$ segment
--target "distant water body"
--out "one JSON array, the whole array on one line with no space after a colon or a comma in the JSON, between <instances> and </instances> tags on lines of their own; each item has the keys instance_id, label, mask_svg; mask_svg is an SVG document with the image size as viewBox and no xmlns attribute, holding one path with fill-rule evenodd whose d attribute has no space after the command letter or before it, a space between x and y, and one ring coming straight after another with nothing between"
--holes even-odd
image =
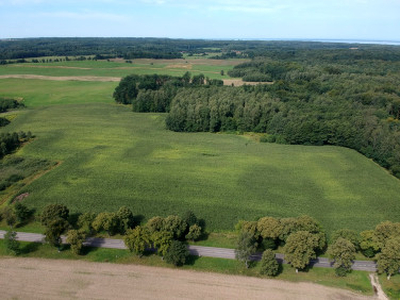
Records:
<instances>
[{"instance_id":1,"label":"distant water body","mask_svg":"<svg viewBox=\"0 0 400 300\"><path fill-rule=\"evenodd\" d=\"M355 40L337 39L338 40L332 39L311 39L307 41L311 41L322 42L339 43L358 44L370 44L389 45L400 45L400 41L374 40Z\"/></svg>"},{"instance_id":2,"label":"distant water body","mask_svg":"<svg viewBox=\"0 0 400 300\"><path fill-rule=\"evenodd\" d=\"M314 42L335 43L357 44L369 44L388 45L393 45L400 46L400 41L388 40L366 40L346 39L259 39L257 40L272 41L295 41Z\"/></svg>"}]
</instances>

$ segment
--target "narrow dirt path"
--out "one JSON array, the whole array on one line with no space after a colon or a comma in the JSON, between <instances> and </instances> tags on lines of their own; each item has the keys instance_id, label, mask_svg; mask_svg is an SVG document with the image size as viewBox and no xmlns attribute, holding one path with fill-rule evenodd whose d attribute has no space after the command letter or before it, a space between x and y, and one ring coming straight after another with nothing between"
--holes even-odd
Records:
<instances>
[{"instance_id":1,"label":"narrow dirt path","mask_svg":"<svg viewBox=\"0 0 400 300\"><path fill-rule=\"evenodd\" d=\"M374 273L369 274L369 275L371 282L373 288L375 292L378 299L383 300L389 300L389 299L386 295L382 289L381 284L380 286L379 280L376 274Z\"/></svg>"}]
</instances>

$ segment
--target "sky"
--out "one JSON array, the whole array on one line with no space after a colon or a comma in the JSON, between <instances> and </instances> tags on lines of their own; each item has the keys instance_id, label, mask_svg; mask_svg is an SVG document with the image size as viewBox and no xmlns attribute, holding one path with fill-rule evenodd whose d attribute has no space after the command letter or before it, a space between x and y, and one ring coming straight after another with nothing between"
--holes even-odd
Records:
<instances>
[{"instance_id":1,"label":"sky","mask_svg":"<svg viewBox=\"0 0 400 300\"><path fill-rule=\"evenodd\" d=\"M336 39L400 41L400 0L225 0L59 0L0 0L0 38L51 37L156 37L179 38L229 39Z\"/></svg>"}]
</instances>

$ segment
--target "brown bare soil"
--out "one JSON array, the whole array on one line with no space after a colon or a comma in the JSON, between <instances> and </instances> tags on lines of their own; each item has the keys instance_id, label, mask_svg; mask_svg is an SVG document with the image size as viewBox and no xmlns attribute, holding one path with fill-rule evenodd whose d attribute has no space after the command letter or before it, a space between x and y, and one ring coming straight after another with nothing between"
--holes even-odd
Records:
<instances>
[{"instance_id":1,"label":"brown bare soil","mask_svg":"<svg viewBox=\"0 0 400 300\"><path fill-rule=\"evenodd\" d=\"M245 82L241 79L224 79L224 85L228 85L241 86L246 84L247 85L251 85L268 84L273 84L273 82Z\"/></svg>"},{"instance_id":2,"label":"brown bare soil","mask_svg":"<svg viewBox=\"0 0 400 300\"><path fill-rule=\"evenodd\" d=\"M118 82L122 79L119 77L111 77L89 76L45 76L41 75L23 74L15 74L11 75L0 75L0 79L14 78L21 79L34 79L43 80L64 81L90 81L111 82Z\"/></svg>"},{"instance_id":3,"label":"brown bare soil","mask_svg":"<svg viewBox=\"0 0 400 300\"><path fill-rule=\"evenodd\" d=\"M296 283L256 278L170 269L132 265L121 265L105 263L95 263L75 261L22 258L1 258L0 263L0 283L1 299L143 299L357 299L373 299L369 297L365 297L346 291L308 283Z\"/></svg>"}]
</instances>

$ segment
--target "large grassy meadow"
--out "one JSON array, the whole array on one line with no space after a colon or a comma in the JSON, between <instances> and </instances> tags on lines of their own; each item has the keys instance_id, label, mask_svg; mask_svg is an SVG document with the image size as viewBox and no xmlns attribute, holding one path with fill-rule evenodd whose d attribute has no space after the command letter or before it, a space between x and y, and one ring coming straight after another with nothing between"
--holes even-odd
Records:
<instances>
[{"instance_id":1,"label":"large grassy meadow","mask_svg":"<svg viewBox=\"0 0 400 300\"><path fill-rule=\"evenodd\" d=\"M0 96L23 97L27 108L13 113L14 118L11 124L0 129L0 132L22 131L32 131L37 139L21 149L17 154L25 157L40 158L61 162L59 166L33 182L20 191L30 193L25 203L40 210L49 203L62 203L68 206L72 212L101 211L114 211L123 205L130 207L135 214L144 216L144 220L156 215L182 214L189 209L205 220L209 231L232 230L235 223L241 219L252 220L265 215L285 217L307 214L319 220L328 233L340 228L350 228L359 231L372 228L382 220L400 221L400 182L370 160L352 150L338 147L310 147L259 143L244 136L206 133L179 133L167 131L164 124L166 114L134 114L129 107L114 104L112 94L117 82L46 81L42 80L0 79ZM7 67L0 67L0 73L5 75Z\"/></svg>"}]
</instances>

